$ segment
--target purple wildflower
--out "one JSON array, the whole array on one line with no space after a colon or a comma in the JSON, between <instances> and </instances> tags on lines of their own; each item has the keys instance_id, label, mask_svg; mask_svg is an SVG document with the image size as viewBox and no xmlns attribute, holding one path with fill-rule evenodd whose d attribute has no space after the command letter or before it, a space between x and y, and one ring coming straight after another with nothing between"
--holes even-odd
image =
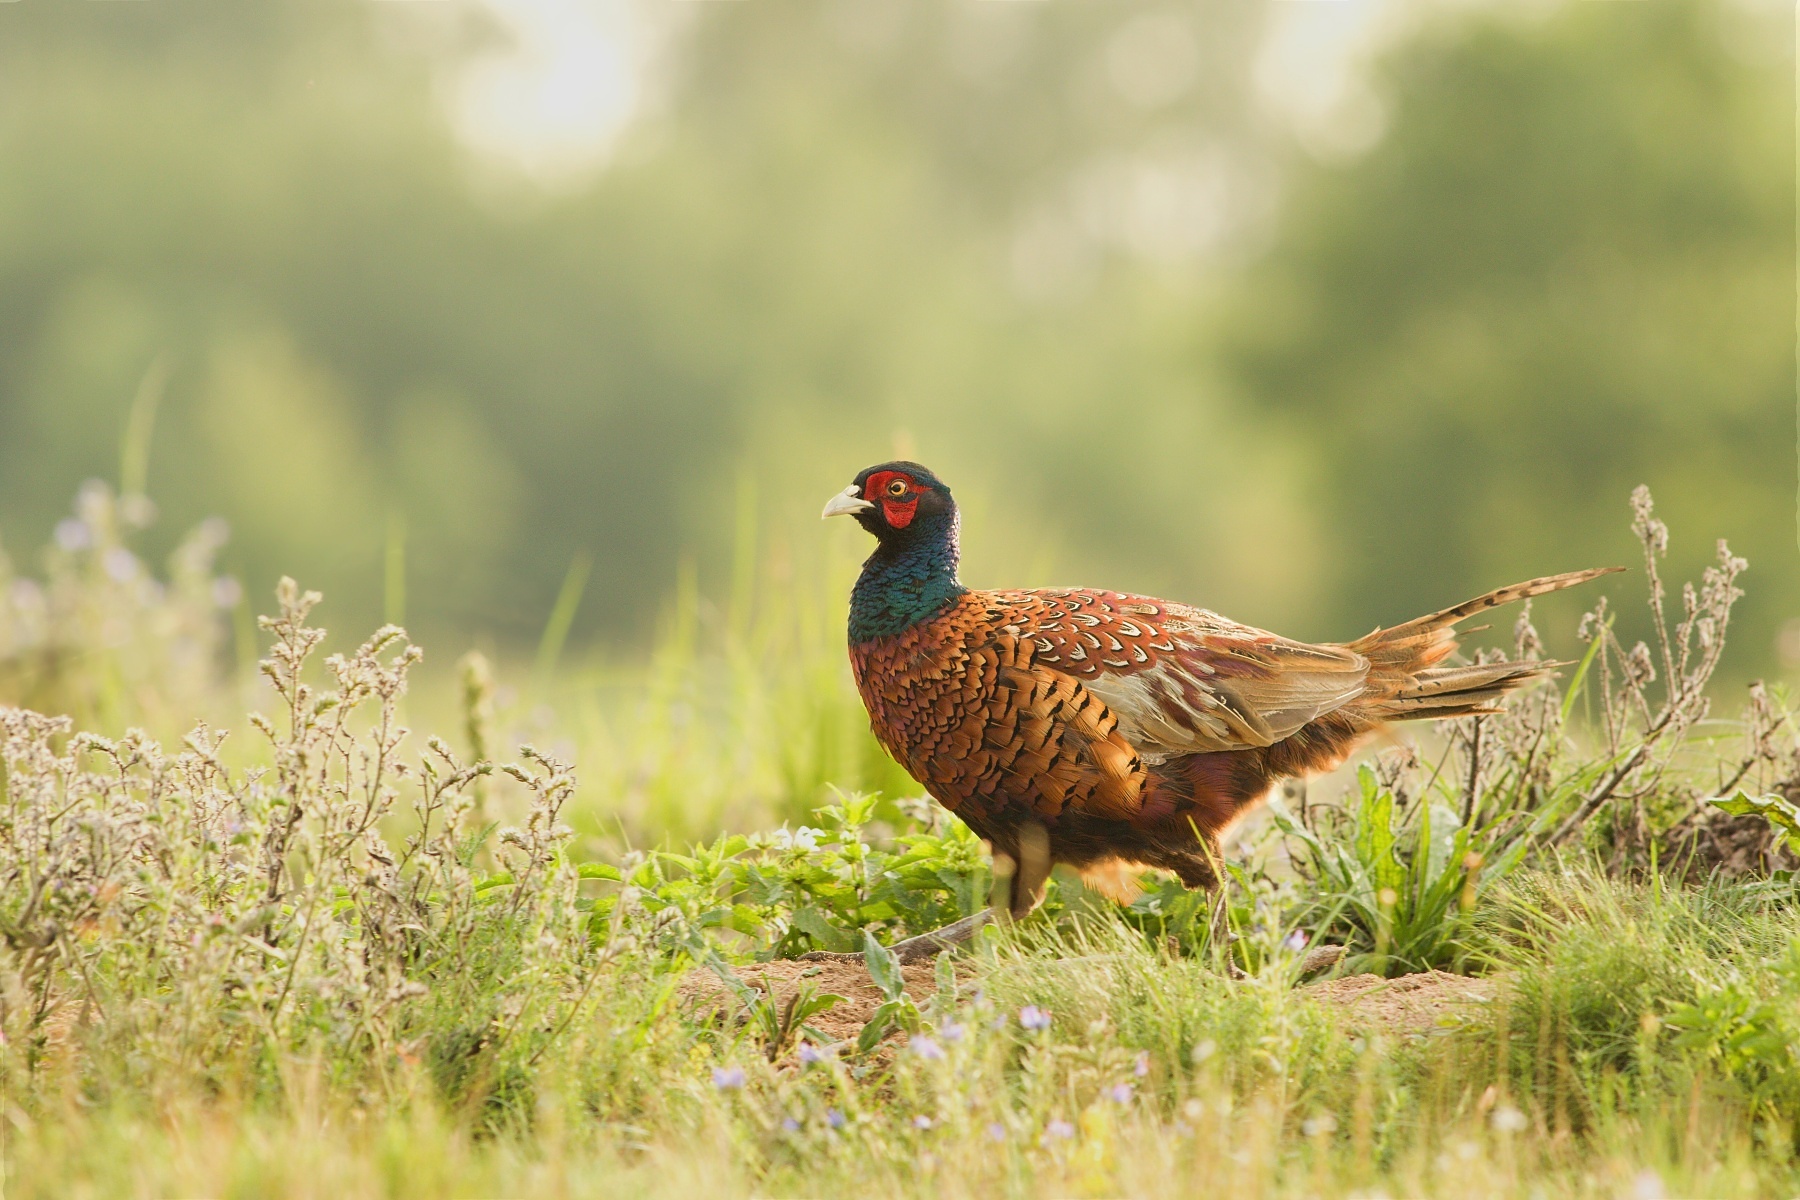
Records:
<instances>
[{"instance_id":1,"label":"purple wildflower","mask_svg":"<svg viewBox=\"0 0 1800 1200\"><path fill-rule=\"evenodd\" d=\"M1122 1105L1129 1104L1135 1095L1133 1085L1121 1082L1112 1086L1108 1092L1109 1097L1115 1102Z\"/></svg>"},{"instance_id":2,"label":"purple wildflower","mask_svg":"<svg viewBox=\"0 0 1800 1200\"><path fill-rule=\"evenodd\" d=\"M911 1036L908 1046L909 1050L920 1058L933 1061L944 1059L944 1052L937 1042L928 1036L920 1034Z\"/></svg>"},{"instance_id":3,"label":"purple wildflower","mask_svg":"<svg viewBox=\"0 0 1800 1200\"><path fill-rule=\"evenodd\" d=\"M949 1021L941 1025L938 1030L939 1035L945 1042L956 1043L962 1040L966 1031L963 1025L954 1021Z\"/></svg>"},{"instance_id":4,"label":"purple wildflower","mask_svg":"<svg viewBox=\"0 0 1800 1200\"><path fill-rule=\"evenodd\" d=\"M986 1131L990 1139L997 1142L1005 1142L1008 1136L1006 1128L1001 1122L996 1121L989 1124Z\"/></svg>"},{"instance_id":5,"label":"purple wildflower","mask_svg":"<svg viewBox=\"0 0 1800 1200\"><path fill-rule=\"evenodd\" d=\"M741 1067L715 1067L712 1071L712 1081L715 1088L722 1091L739 1089L743 1087L746 1081L745 1073Z\"/></svg>"},{"instance_id":6,"label":"purple wildflower","mask_svg":"<svg viewBox=\"0 0 1800 1200\"><path fill-rule=\"evenodd\" d=\"M781 1123L781 1127L785 1132L792 1133L799 1131L800 1127L799 1121L790 1116L784 1118Z\"/></svg>"},{"instance_id":7,"label":"purple wildflower","mask_svg":"<svg viewBox=\"0 0 1800 1200\"><path fill-rule=\"evenodd\" d=\"M1048 1145L1051 1141L1072 1139L1075 1135L1074 1126L1068 1122L1060 1119L1054 1119L1047 1124L1041 1143Z\"/></svg>"},{"instance_id":8,"label":"purple wildflower","mask_svg":"<svg viewBox=\"0 0 1800 1200\"><path fill-rule=\"evenodd\" d=\"M1308 941L1308 936L1303 930L1295 929L1284 941L1284 945L1290 952L1298 953L1304 949Z\"/></svg>"},{"instance_id":9,"label":"purple wildflower","mask_svg":"<svg viewBox=\"0 0 1800 1200\"><path fill-rule=\"evenodd\" d=\"M835 1108L829 1108L826 1114L826 1122L831 1129L840 1129L846 1124L846 1119L843 1113Z\"/></svg>"},{"instance_id":10,"label":"purple wildflower","mask_svg":"<svg viewBox=\"0 0 1800 1200\"><path fill-rule=\"evenodd\" d=\"M915 1128L921 1130L929 1130L933 1125L933 1120L929 1116L923 1115L914 1116L912 1123Z\"/></svg>"},{"instance_id":11,"label":"purple wildflower","mask_svg":"<svg viewBox=\"0 0 1800 1200\"><path fill-rule=\"evenodd\" d=\"M1049 1029L1051 1022L1051 1015L1047 1012L1034 1005L1028 1005L1021 1010L1018 1017L1019 1022L1025 1029L1033 1031L1043 1031Z\"/></svg>"},{"instance_id":12,"label":"purple wildflower","mask_svg":"<svg viewBox=\"0 0 1800 1200\"><path fill-rule=\"evenodd\" d=\"M1144 1078L1149 1074L1150 1066L1150 1054L1146 1051L1139 1051L1135 1058L1133 1073L1137 1078Z\"/></svg>"},{"instance_id":13,"label":"purple wildflower","mask_svg":"<svg viewBox=\"0 0 1800 1200\"><path fill-rule=\"evenodd\" d=\"M831 1053L810 1043L802 1043L799 1049L798 1056L801 1065L813 1065L829 1061L832 1057Z\"/></svg>"}]
</instances>

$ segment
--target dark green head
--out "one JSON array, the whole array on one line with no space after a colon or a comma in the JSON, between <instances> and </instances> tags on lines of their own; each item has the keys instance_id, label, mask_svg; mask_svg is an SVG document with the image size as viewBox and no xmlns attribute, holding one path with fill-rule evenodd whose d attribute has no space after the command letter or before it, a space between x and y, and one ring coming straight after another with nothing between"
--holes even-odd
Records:
<instances>
[{"instance_id":1,"label":"dark green head","mask_svg":"<svg viewBox=\"0 0 1800 1200\"><path fill-rule=\"evenodd\" d=\"M877 548L864 567L851 599L850 637L853 643L894 633L931 616L966 590L957 579L959 516L950 490L930 471L916 463L895 460L860 471L853 483L827 503L822 516L851 515L878 540Z\"/></svg>"}]
</instances>

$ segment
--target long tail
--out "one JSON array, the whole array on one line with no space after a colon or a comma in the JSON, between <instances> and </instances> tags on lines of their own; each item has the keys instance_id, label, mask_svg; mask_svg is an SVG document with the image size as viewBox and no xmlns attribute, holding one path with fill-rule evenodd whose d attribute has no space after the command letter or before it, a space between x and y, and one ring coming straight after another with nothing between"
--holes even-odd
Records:
<instances>
[{"instance_id":1,"label":"long tail","mask_svg":"<svg viewBox=\"0 0 1800 1200\"><path fill-rule=\"evenodd\" d=\"M1436 665L1458 648L1454 627L1469 617L1509 603L1578 585L1625 568L1614 567L1587 570L1540 578L1498 589L1459 605L1386 629L1379 629L1346 646L1370 660L1369 691L1356 704L1357 716L1375 722L1415 719L1440 719L1498 712L1495 705L1507 693L1566 664L1554 662L1510 662L1444 667Z\"/></svg>"}]
</instances>

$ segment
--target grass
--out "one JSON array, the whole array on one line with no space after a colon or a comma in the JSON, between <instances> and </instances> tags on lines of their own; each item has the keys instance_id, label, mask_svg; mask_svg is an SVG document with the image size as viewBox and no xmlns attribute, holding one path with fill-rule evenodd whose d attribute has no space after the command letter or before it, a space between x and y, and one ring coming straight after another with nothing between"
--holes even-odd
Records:
<instances>
[{"instance_id":1,"label":"grass","mask_svg":"<svg viewBox=\"0 0 1800 1200\"><path fill-rule=\"evenodd\" d=\"M621 1056L617 1030L642 1027L647 1014L628 988L607 987L579 1031L535 1074L531 1107L496 1129L450 1103L422 1065L377 1098L331 1084L329 1064L301 1056L290 1063L277 1100L169 1088L102 1105L47 1095L9 1132L9 1186L13 1195L537 1195L818 1194L847 1188L902 1195L1020 1194L1179 1195L1228 1186L1234 1194L1769 1195L1795 1186L1790 1134L1772 1087L1792 1087L1788 1069L1757 1082L1699 1052L1646 1045L1634 1004L1661 1002L1654 970L1614 981L1615 955L1584 956L1599 928L1550 961L1521 966L1514 1000L1495 1015L1433 1036L1391 1039L1365 1032L1276 980L1230 981L1194 962L1168 958L1114 927L992 948L936 1023L964 1028L940 1060L909 1053L862 1080L844 1063L781 1069L693 1035L673 1012L650 1021L650 1045ZM1628 914L1646 907L1646 894L1596 879L1531 877L1525 884ZM1777 942L1792 938L1791 917L1733 908L1744 934ZM1657 947L1689 955L1719 945L1680 940L1703 924L1684 911ZM1024 1031L1015 1014L1029 1001L1053 1014L1047 1031ZM743 1071L742 1087L716 1088L710 1067L723 1061ZM1771 997L1793 1007L1791 985Z\"/></svg>"},{"instance_id":2,"label":"grass","mask_svg":"<svg viewBox=\"0 0 1800 1200\"><path fill-rule=\"evenodd\" d=\"M1604 605L1586 625L1589 652L1561 686L1521 698L1506 715L1463 724L1431 755L1388 753L1367 764L1343 801L1297 797L1237 851L1221 925L1203 898L1157 880L1126 910L1062 881L1043 915L984 936L907 993L877 944L867 954L890 999L866 1039L828 1045L805 1029L808 1008L745 986L720 1021L688 1002L684 979L802 952L888 941L980 907L992 880L982 848L873 758L826 623L828 603L741 604L710 622L691 584L678 597L653 661L635 676L554 671L563 635L553 623L529 699L503 696L485 659L465 659L440 707L407 694L419 654L397 627L326 660L313 597L288 583L261 631L262 681L252 688L229 670L234 595L213 579L203 536L164 582L122 556L130 532L108 495L91 489L44 582L10 580L0 618L5 687L71 719L0 708L0 1180L5 1196L979 1195L1768 1195L1800 1188L1800 923L1789 877L1678 879L1669 835L1722 781L1754 798L1792 786L1795 753L1779 694L1758 693L1737 739L1708 724L1707 680L1736 595L1728 553L1654 650L1614 643ZM1443 1007L1437 1025L1403 1027L1303 984L1303 949L1323 939L1346 945L1350 968L1397 976L1431 967L1489 976L1491 1003ZM132 730L184 712L213 723L164 742ZM1653 573L1663 538L1642 496L1636 522ZM445 740L406 732L407 711L445 712ZM1527 617L1512 653L1540 653ZM519 725L537 723L541 748L518 744Z\"/></svg>"}]
</instances>

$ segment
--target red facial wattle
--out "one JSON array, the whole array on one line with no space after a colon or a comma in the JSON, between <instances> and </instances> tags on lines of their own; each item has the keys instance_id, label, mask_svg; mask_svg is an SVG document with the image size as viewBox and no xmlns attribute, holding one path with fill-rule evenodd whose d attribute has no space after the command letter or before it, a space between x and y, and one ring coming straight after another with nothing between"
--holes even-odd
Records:
<instances>
[{"instance_id":1,"label":"red facial wattle","mask_svg":"<svg viewBox=\"0 0 1800 1200\"><path fill-rule=\"evenodd\" d=\"M882 504L883 512L888 524L895 529L904 528L910 524L916 514L919 497L915 494L903 500L893 500L884 498Z\"/></svg>"},{"instance_id":2,"label":"red facial wattle","mask_svg":"<svg viewBox=\"0 0 1800 1200\"><path fill-rule=\"evenodd\" d=\"M915 517L920 496L918 485L909 477L897 472L880 472L867 478L862 489L862 496L879 504L886 522L892 528L905 529ZM907 491L900 496L892 495L888 489L896 479L904 484Z\"/></svg>"}]
</instances>

